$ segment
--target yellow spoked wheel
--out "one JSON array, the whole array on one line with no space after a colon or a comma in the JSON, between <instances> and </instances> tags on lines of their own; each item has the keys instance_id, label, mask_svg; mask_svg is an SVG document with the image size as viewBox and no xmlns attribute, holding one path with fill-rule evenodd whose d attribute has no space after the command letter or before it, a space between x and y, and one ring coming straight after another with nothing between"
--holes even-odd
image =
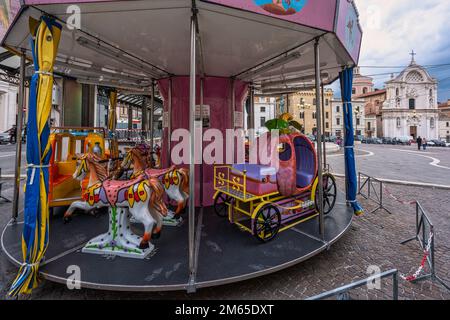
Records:
<instances>
[{"instance_id":1,"label":"yellow spoked wheel","mask_svg":"<svg viewBox=\"0 0 450 320\"><path fill-rule=\"evenodd\" d=\"M214 210L216 214L220 217L224 218L228 216L228 209L231 204L232 200L233 199L229 196L221 192L219 192L215 198L214 201Z\"/></svg>"},{"instance_id":2,"label":"yellow spoked wheel","mask_svg":"<svg viewBox=\"0 0 450 320\"><path fill-rule=\"evenodd\" d=\"M278 208L272 205L266 205L259 210L254 220L254 234L256 238L262 242L268 242L274 239L277 235L281 226L281 216L280 212Z\"/></svg>"},{"instance_id":3,"label":"yellow spoked wheel","mask_svg":"<svg viewBox=\"0 0 450 320\"><path fill-rule=\"evenodd\" d=\"M325 173L324 175L323 173L323 205L324 215L328 215L333 209L335 205L337 196L337 192L336 181L334 177L334 176L329 173ZM315 201L316 208L318 209L318 200L319 196L318 192L318 188L317 187L315 192L316 192L314 201Z\"/></svg>"}]
</instances>

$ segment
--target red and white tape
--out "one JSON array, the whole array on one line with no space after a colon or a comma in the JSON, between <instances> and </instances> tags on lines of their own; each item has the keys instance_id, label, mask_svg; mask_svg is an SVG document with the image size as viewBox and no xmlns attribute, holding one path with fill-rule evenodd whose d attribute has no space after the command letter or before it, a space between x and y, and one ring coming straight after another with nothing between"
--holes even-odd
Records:
<instances>
[{"instance_id":1,"label":"red and white tape","mask_svg":"<svg viewBox=\"0 0 450 320\"><path fill-rule=\"evenodd\" d=\"M399 274L401 278L406 281L411 282L415 280L419 277L422 272L424 268L430 253L431 247L432 239L434 235L430 232L429 236L429 240L427 245L424 251L424 254L421 263L419 267L414 274L408 276L403 274Z\"/></svg>"},{"instance_id":2,"label":"red and white tape","mask_svg":"<svg viewBox=\"0 0 450 320\"><path fill-rule=\"evenodd\" d=\"M400 203L404 205L412 205L416 203L416 201L405 201L398 198L393 195L385 185L383 185L384 188L387 193L391 198Z\"/></svg>"}]
</instances>

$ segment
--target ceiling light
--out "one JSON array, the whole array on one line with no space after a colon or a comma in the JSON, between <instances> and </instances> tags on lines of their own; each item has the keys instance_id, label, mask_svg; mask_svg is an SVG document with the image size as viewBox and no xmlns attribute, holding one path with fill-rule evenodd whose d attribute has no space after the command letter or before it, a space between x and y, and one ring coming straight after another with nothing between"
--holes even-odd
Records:
<instances>
[{"instance_id":1,"label":"ceiling light","mask_svg":"<svg viewBox=\"0 0 450 320\"><path fill-rule=\"evenodd\" d=\"M109 57L124 64L133 69L149 74L153 77L157 78L161 78L162 76L161 72L152 66L137 59L130 57L123 52L116 48L112 46L106 47L99 42L92 41L84 37L78 37L77 40L78 44L84 47L92 50Z\"/></svg>"}]
</instances>

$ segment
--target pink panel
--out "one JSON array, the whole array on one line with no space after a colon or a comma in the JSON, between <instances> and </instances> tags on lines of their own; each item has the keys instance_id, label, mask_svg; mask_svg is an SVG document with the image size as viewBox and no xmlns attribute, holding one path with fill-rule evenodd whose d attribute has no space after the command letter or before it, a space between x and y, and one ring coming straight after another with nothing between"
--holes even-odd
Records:
<instances>
[{"instance_id":1,"label":"pink panel","mask_svg":"<svg viewBox=\"0 0 450 320\"><path fill-rule=\"evenodd\" d=\"M74 3L72 4L79 3L84 3L103 2L111 2L115 0L26 0L24 1L26 5L37 5L56 4L65 4Z\"/></svg>"},{"instance_id":2,"label":"pink panel","mask_svg":"<svg viewBox=\"0 0 450 320\"><path fill-rule=\"evenodd\" d=\"M201 0L205 2L215 3L234 8L236 8L269 16L307 26L333 32L334 26L334 22L336 10L336 0L250 0Z\"/></svg>"},{"instance_id":3,"label":"pink panel","mask_svg":"<svg viewBox=\"0 0 450 320\"><path fill-rule=\"evenodd\" d=\"M362 39L362 31L358 23L358 15L355 7L353 3L347 0L341 0L339 8L337 28L336 33L338 37L352 58L355 63L358 63L361 43Z\"/></svg>"},{"instance_id":4,"label":"pink panel","mask_svg":"<svg viewBox=\"0 0 450 320\"><path fill-rule=\"evenodd\" d=\"M3 0L5 1L0 1L0 40L2 40L11 24L18 13L20 8L20 1L18 0Z\"/></svg>"},{"instance_id":5,"label":"pink panel","mask_svg":"<svg viewBox=\"0 0 450 320\"><path fill-rule=\"evenodd\" d=\"M210 123L210 128L220 129L225 136L225 130L231 128L231 112L230 108L231 90L231 82L229 78L207 77L204 81L204 105L209 105L211 114ZM189 129L189 77L174 77L172 80L172 119L170 120L172 125L172 130L179 128ZM214 171L212 165L203 165L203 205L208 206L213 205L213 175ZM243 102L246 96L248 87L246 83L239 81L235 81L235 88L236 111L243 111ZM168 112L168 102L169 82L168 78L158 81L158 86L163 97L164 101L164 111ZM200 205L200 201L199 197L200 191L200 183L196 183L196 205ZM197 104L200 104L200 80L197 78ZM163 150L167 150L167 129L164 129ZM196 165L196 180L200 182L200 165ZM162 162L167 165L166 153L163 151ZM176 144L172 142L172 148Z\"/></svg>"}]
</instances>

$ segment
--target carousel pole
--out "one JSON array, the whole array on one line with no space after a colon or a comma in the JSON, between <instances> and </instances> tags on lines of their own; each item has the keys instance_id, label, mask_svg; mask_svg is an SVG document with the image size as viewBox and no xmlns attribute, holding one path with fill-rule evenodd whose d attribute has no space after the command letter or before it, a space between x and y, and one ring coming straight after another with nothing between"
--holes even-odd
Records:
<instances>
[{"instance_id":1,"label":"carousel pole","mask_svg":"<svg viewBox=\"0 0 450 320\"><path fill-rule=\"evenodd\" d=\"M325 117L326 113L325 110L325 106L324 89L324 85L322 79L321 80L321 87L322 101L321 99L322 107L322 115L321 113L322 119L322 128L324 132L324 136L326 134ZM323 142L323 167L325 171L327 167L326 152L326 144L325 137L322 142Z\"/></svg>"},{"instance_id":2,"label":"carousel pole","mask_svg":"<svg viewBox=\"0 0 450 320\"><path fill-rule=\"evenodd\" d=\"M145 95L143 95L142 98L141 117L141 131L142 129L141 138L144 140L146 136L147 132L148 115L147 110L147 100Z\"/></svg>"},{"instance_id":3,"label":"carousel pole","mask_svg":"<svg viewBox=\"0 0 450 320\"><path fill-rule=\"evenodd\" d=\"M191 39L190 62L190 81L189 118L190 127L189 125L190 133L190 146L189 163L190 167L189 172L189 191L190 191L188 212L189 222L189 243L188 241L189 248L189 257L190 285L193 285L195 273L195 194L195 139L195 124L196 92L196 29L195 12L191 19Z\"/></svg>"},{"instance_id":4,"label":"carousel pole","mask_svg":"<svg viewBox=\"0 0 450 320\"><path fill-rule=\"evenodd\" d=\"M150 141L150 145L153 151L154 143L154 120L155 100L155 82L156 81L152 80L151 91L151 98L150 117L149 121Z\"/></svg>"},{"instance_id":5,"label":"carousel pole","mask_svg":"<svg viewBox=\"0 0 450 320\"><path fill-rule=\"evenodd\" d=\"M131 104L129 104L128 107L128 135L130 141L131 139L131 132L133 128L133 109Z\"/></svg>"},{"instance_id":6,"label":"carousel pole","mask_svg":"<svg viewBox=\"0 0 450 320\"><path fill-rule=\"evenodd\" d=\"M320 233L324 238L324 222L323 199L323 183L322 152L322 133L321 110L321 98L320 89L321 85L320 70L319 40L320 38L316 38L314 46L315 64L315 71L316 103L317 125L317 142L318 168L318 192L319 214L319 223Z\"/></svg>"},{"instance_id":7,"label":"carousel pole","mask_svg":"<svg viewBox=\"0 0 450 320\"><path fill-rule=\"evenodd\" d=\"M254 91L254 87L255 86L251 85L250 90L250 108L249 113L250 113L248 129L254 129L255 127L255 107L254 103L255 96Z\"/></svg>"},{"instance_id":8,"label":"carousel pole","mask_svg":"<svg viewBox=\"0 0 450 320\"><path fill-rule=\"evenodd\" d=\"M20 58L20 80L19 87L18 106L17 121L16 128L17 132L16 137L16 155L14 195L13 198L13 208L12 217L15 222L18 217L19 205L20 183L21 162L22 144L23 113L24 104L25 88L25 63L26 63L24 50L23 49Z\"/></svg>"},{"instance_id":9,"label":"carousel pole","mask_svg":"<svg viewBox=\"0 0 450 320\"><path fill-rule=\"evenodd\" d=\"M168 120L167 137L167 152L166 156L167 160L167 164L166 162L167 167L170 167L171 163L170 159L171 155L171 143L172 123L171 119L172 115L172 78L169 78L168 99L168 117L167 122Z\"/></svg>"},{"instance_id":10,"label":"carousel pole","mask_svg":"<svg viewBox=\"0 0 450 320\"><path fill-rule=\"evenodd\" d=\"M203 114L204 94L204 79L203 77L200 81L200 127L199 132L201 132L201 137L200 142L201 140L200 159L200 182L201 180L200 189L200 193L199 197L201 209L203 212L203 160L203 156L202 158L203 152Z\"/></svg>"}]
</instances>

